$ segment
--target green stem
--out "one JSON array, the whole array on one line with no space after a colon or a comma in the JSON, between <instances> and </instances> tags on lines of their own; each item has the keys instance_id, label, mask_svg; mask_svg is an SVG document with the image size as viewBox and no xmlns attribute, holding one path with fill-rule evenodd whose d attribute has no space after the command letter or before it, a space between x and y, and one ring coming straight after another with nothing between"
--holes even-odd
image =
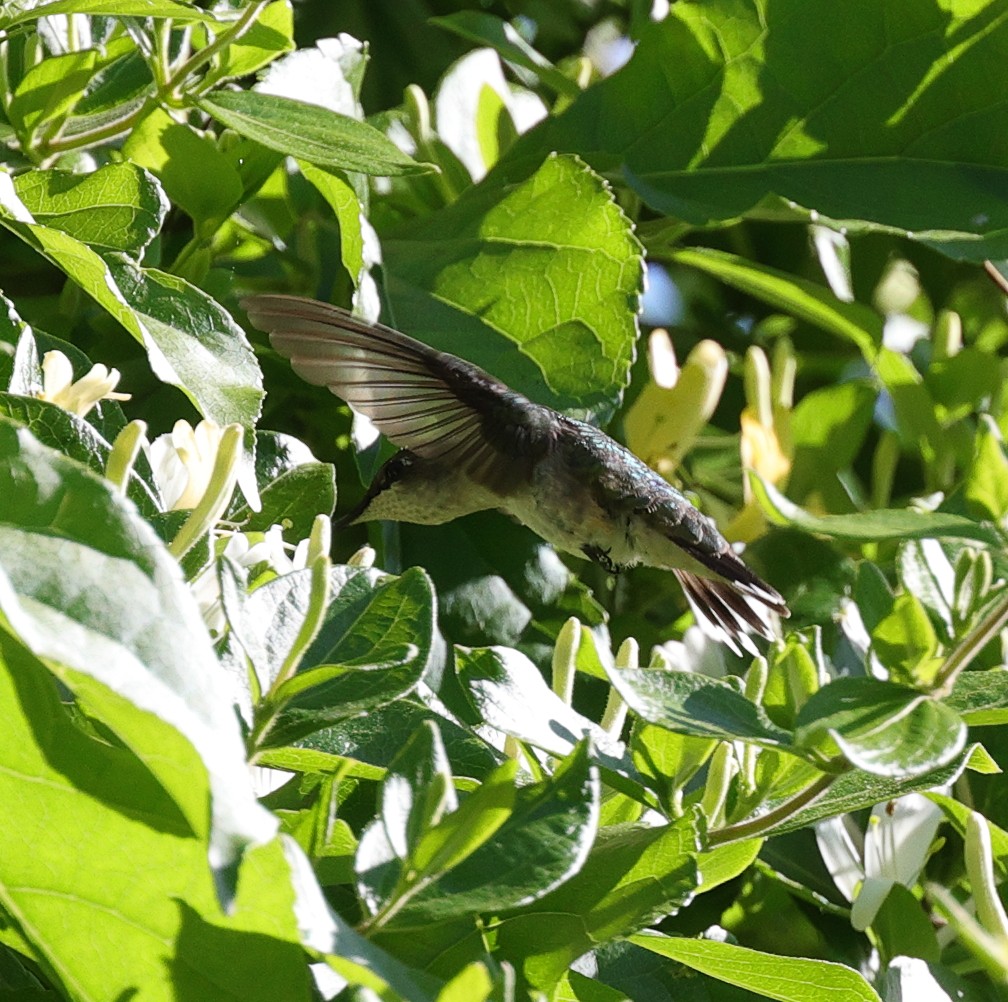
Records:
<instances>
[{"instance_id":1,"label":"green stem","mask_svg":"<svg viewBox=\"0 0 1008 1002\"><path fill-rule=\"evenodd\" d=\"M189 76L208 62L221 51L238 40L252 27L262 11L271 0L258 0L243 11L233 25L216 36L212 42L197 51L174 71L166 82L160 96L170 101L179 101L183 98L180 90Z\"/></svg>"},{"instance_id":2,"label":"green stem","mask_svg":"<svg viewBox=\"0 0 1008 1002\"><path fill-rule=\"evenodd\" d=\"M774 809L756 818L741 822L711 831L708 836L708 842L711 847L734 841L759 837L764 833L810 804L828 789L837 778L837 774L825 774L798 794Z\"/></svg>"},{"instance_id":3,"label":"green stem","mask_svg":"<svg viewBox=\"0 0 1008 1002\"><path fill-rule=\"evenodd\" d=\"M153 97L156 102L177 106L185 100L181 90L187 78L221 51L241 38L254 24L261 12L271 0L258 0L243 11L233 25L216 36L213 41L193 54L156 87ZM77 133L65 138L57 137L40 144L38 152L44 159L56 154L91 146L113 139L133 128L147 112L148 102L146 101L121 117L94 129ZM164 74L152 71L156 82Z\"/></svg>"},{"instance_id":4,"label":"green stem","mask_svg":"<svg viewBox=\"0 0 1008 1002\"><path fill-rule=\"evenodd\" d=\"M76 133L66 138L58 136L39 144L38 152L44 160L53 155L81 148L94 146L115 138L121 134L132 129L146 113L149 103L145 101L121 117L93 129Z\"/></svg>"},{"instance_id":5,"label":"green stem","mask_svg":"<svg viewBox=\"0 0 1008 1002\"><path fill-rule=\"evenodd\" d=\"M953 650L937 673L932 690L935 695L947 695L958 675L1000 631L1008 622L1008 592L1001 597L981 620L959 643Z\"/></svg>"}]
</instances>

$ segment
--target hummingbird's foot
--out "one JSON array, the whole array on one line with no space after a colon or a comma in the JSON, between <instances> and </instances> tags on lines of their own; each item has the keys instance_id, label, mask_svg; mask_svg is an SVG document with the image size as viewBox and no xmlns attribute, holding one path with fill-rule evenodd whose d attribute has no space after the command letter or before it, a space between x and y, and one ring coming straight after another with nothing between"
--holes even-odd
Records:
<instances>
[{"instance_id":1,"label":"hummingbird's foot","mask_svg":"<svg viewBox=\"0 0 1008 1002\"><path fill-rule=\"evenodd\" d=\"M610 558L610 550L591 544L585 544L581 549L586 557L602 566L609 573L616 574L625 568L617 564Z\"/></svg>"}]
</instances>

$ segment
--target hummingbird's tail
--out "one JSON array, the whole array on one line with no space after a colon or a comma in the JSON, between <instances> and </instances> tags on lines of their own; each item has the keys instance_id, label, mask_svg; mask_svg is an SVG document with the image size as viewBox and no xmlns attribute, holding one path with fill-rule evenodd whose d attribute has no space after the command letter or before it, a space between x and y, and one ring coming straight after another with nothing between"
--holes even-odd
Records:
<instances>
[{"instance_id":1,"label":"hummingbird's tail","mask_svg":"<svg viewBox=\"0 0 1008 1002\"><path fill-rule=\"evenodd\" d=\"M702 630L714 639L724 643L739 657L743 649L755 656L759 653L748 634L753 633L768 639L774 639L772 613L786 617L789 611L782 597L750 571L742 581L707 578L682 570L674 570Z\"/></svg>"}]
</instances>

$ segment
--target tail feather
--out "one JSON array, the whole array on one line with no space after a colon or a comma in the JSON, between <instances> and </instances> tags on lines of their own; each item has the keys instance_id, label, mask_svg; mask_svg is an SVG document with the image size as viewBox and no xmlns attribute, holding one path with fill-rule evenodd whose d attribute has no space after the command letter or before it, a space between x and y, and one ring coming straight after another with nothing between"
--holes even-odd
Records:
<instances>
[{"instance_id":1,"label":"tail feather","mask_svg":"<svg viewBox=\"0 0 1008 1002\"><path fill-rule=\"evenodd\" d=\"M704 578L683 570L676 570L675 573L702 629L716 640L723 642L739 657L743 649L755 656L759 653L748 634L753 633L768 639L774 638L773 621L769 618L772 612L786 617L790 613L781 596L753 574L752 579L741 582Z\"/></svg>"}]
</instances>

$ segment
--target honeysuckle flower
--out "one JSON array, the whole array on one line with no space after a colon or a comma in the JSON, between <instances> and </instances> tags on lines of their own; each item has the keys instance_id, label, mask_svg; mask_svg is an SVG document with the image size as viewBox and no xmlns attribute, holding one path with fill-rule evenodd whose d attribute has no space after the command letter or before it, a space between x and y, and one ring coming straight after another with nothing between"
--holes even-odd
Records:
<instances>
[{"instance_id":1,"label":"honeysuckle flower","mask_svg":"<svg viewBox=\"0 0 1008 1002\"><path fill-rule=\"evenodd\" d=\"M438 136L464 165L475 182L481 180L495 161L498 151L487 147L484 136L480 134L481 103L486 101L488 94L495 96L502 113L508 115L516 133L522 134L545 117L548 111L541 99L531 91L512 86L505 79L499 55L492 49L482 48L467 53L445 73L434 97L435 119Z\"/></svg>"},{"instance_id":2,"label":"honeysuckle flower","mask_svg":"<svg viewBox=\"0 0 1008 1002\"><path fill-rule=\"evenodd\" d=\"M57 405L79 417L85 417L98 402L105 399L123 401L130 399L130 394L115 392L120 376L119 370L99 364L93 365L89 372L78 380L74 381L72 364L64 353L56 350L45 353L42 363L43 385L39 398Z\"/></svg>"},{"instance_id":3,"label":"honeysuckle flower","mask_svg":"<svg viewBox=\"0 0 1008 1002\"><path fill-rule=\"evenodd\" d=\"M740 458L744 470L752 470L764 480L776 486L782 485L790 474L793 456L790 441L790 414L793 403L795 363L789 342L780 341L772 368L763 350L753 345L747 352L745 362L745 387L747 403L740 416ZM734 541L749 542L761 535L765 528L765 518L758 502L753 495L750 482L747 478L743 481L745 506L726 529L727 538Z\"/></svg>"},{"instance_id":4,"label":"honeysuckle flower","mask_svg":"<svg viewBox=\"0 0 1008 1002\"><path fill-rule=\"evenodd\" d=\"M728 364L724 351L716 342L705 340L695 346L680 369L667 331L658 328L649 337L648 356L652 379L644 388L626 415L624 426L628 447L663 476L670 477L716 408L727 378Z\"/></svg>"},{"instance_id":5,"label":"honeysuckle flower","mask_svg":"<svg viewBox=\"0 0 1008 1002\"><path fill-rule=\"evenodd\" d=\"M600 76L606 77L611 75L627 63L633 54L635 43L622 30L615 18L608 18L598 23L589 30L585 38L584 47L584 54L591 62Z\"/></svg>"},{"instance_id":6,"label":"honeysuckle flower","mask_svg":"<svg viewBox=\"0 0 1008 1002\"><path fill-rule=\"evenodd\" d=\"M279 575L305 568L309 545L309 539L301 540L296 546L290 547L283 540L281 526L273 525L264 533L252 533L230 532L221 553L243 568L250 568L266 563ZM226 625L215 564L211 563L192 581L191 588L197 600L205 623L214 635L222 633Z\"/></svg>"},{"instance_id":7,"label":"honeysuckle flower","mask_svg":"<svg viewBox=\"0 0 1008 1002\"><path fill-rule=\"evenodd\" d=\"M838 889L852 902L851 925L860 932L870 926L892 887L897 883L911 889L917 882L944 814L932 801L920 794L910 794L897 800L878 805L872 811L866 831L862 834L849 816L831 819L816 825L816 838L824 861Z\"/></svg>"},{"instance_id":8,"label":"honeysuckle flower","mask_svg":"<svg viewBox=\"0 0 1008 1002\"><path fill-rule=\"evenodd\" d=\"M202 420L194 429L187 421L178 420L171 433L158 436L150 446L150 460L154 476L168 510L185 510L195 508L208 488L224 429L211 420Z\"/></svg>"},{"instance_id":9,"label":"honeysuckle flower","mask_svg":"<svg viewBox=\"0 0 1008 1002\"><path fill-rule=\"evenodd\" d=\"M355 119L363 119L363 110L348 76L367 56L365 44L345 33L336 36L318 39L313 47L303 48L280 57L266 69L261 80L254 89L260 92L286 97L321 106Z\"/></svg>"}]
</instances>

